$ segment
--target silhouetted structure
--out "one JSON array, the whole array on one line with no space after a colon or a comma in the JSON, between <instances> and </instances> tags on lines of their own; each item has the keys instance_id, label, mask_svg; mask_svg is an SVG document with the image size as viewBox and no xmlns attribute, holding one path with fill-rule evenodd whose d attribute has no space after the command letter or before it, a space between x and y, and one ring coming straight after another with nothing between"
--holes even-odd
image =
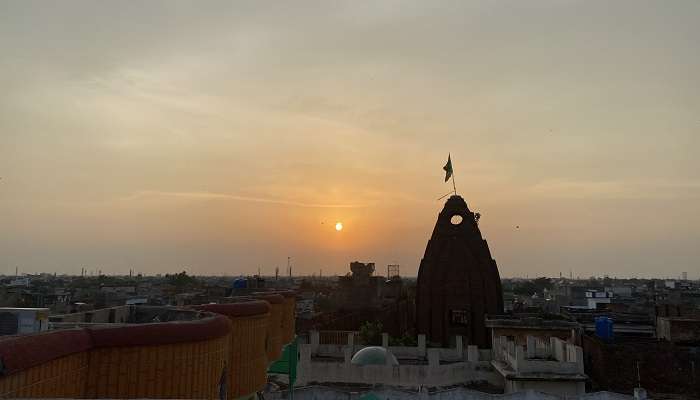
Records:
<instances>
[{"instance_id":1,"label":"silhouetted structure","mask_svg":"<svg viewBox=\"0 0 700 400\"><path fill-rule=\"evenodd\" d=\"M491 256L487 243L482 237L475 218L462 197L453 194L447 201L439 216L420 265L417 284L416 308L417 330L419 334L426 334L429 342L449 346L451 336L458 335L464 336L467 344L473 344L488 348L490 341L484 321L485 314L498 314L503 312L503 298L499 274L495 260Z\"/></svg>"}]
</instances>

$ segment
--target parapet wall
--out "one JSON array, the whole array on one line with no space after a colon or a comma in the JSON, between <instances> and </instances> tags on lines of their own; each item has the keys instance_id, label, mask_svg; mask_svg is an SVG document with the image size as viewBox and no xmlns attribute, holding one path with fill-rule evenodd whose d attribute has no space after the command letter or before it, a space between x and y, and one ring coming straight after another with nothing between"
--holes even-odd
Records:
<instances>
[{"instance_id":1,"label":"parapet wall","mask_svg":"<svg viewBox=\"0 0 700 400\"><path fill-rule=\"evenodd\" d=\"M67 331L39 333L35 335L7 337L0 339L0 359L2 366L0 377L0 398L74 397L82 397L85 393L86 375L89 363L89 351L92 346L91 338L87 330L65 330Z\"/></svg>"},{"instance_id":2,"label":"parapet wall","mask_svg":"<svg viewBox=\"0 0 700 400\"><path fill-rule=\"evenodd\" d=\"M294 399L299 400L314 400L318 399L331 400L359 400L367 397L368 392L380 399L407 400L633 400L632 396L609 392L600 392L571 396L558 396L531 390L508 394L491 394L467 389L462 387L433 391L428 391L425 387L422 391L414 390L401 390L393 388L377 388L361 390L345 390L334 387L314 386L295 388ZM267 400L284 400L289 399L288 390L265 394Z\"/></svg>"},{"instance_id":3,"label":"parapet wall","mask_svg":"<svg viewBox=\"0 0 700 400\"><path fill-rule=\"evenodd\" d=\"M267 301L271 306L271 311L269 321L267 328L267 354L268 364L277 361L281 356L284 342L283 339L283 324L284 318L287 308L284 303L284 297L279 294L267 292L257 292L252 295L257 299Z\"/></svg>"},{"instance_id":4,"label":"parapet wall","mask_svg":"<svg viewBox=\"0 0 700 400\"><path fill-rule=\"evenodd\" d=\"M232 324L232 332L230 336L229 381L231 383L229 397L234 399L263 389L267 381L267 367L268 363L266 347L266 336L271 308L268 302L252 300L238 303L226 304L215 304L195 306L196 309L213 312L227 316Z\"/></svg>"},{"instance_id":5,"label":"parapet wall","mask_svg":"<svg viewBox=\"0 0 700 400\"><path fill-rule=\"evenodd\" d=\"M282 295L284 299L283 303L285 308L281 323L282 327L282 339L283 343L288 343L293 340L295 333L295 323L296 301L296 296L294 292L290 291L276 291L275 293Z\"/></svg>"},{"instance_id":6,"label":"parapet wall","mask_svg":"<svg viewBox=\"0 0 700 400\"><path fill-rule=\"evenodd\" d=\"M388 334L382 334L382 346L390 354L398 359L399 365L388 363L384 365L358 365L351 362L353 354L366 346L355 344L356 334L350 330L342 332L346 337L346 344L336 344L340 340L332 340L333 344L321 344L321 338L339 339L335 333L311 331L309 337L309 343L299 344L299 375L297 379L298 385L338 382L353 384L380 384L408 388L416 388L422 386L444 387L469 383L490 385L494 387L503 387L503 379L492 366L489 352L481 353L477 347L472 345L464 347L461 335L456 337L454 348L427 348L424 334L418 336L418 346L388 346Z\"/></svg>"},{"instance_id":7,"label":"parapet wall","mask_svg":"<svg viewBox=\"0 0 700 400\"><path fill-rule=\"evenodd\" d=\"M0 398L217 398L229 360L232 325L228 318L214 314L189 311L193 318L188 321L125 325L100 325L83 328L52 331L34 335L12 336L0 339L0 358L3 362L0 377Z\"/></svg>"},{"instance_id":8,"label":"parapet wall","mask_svg":"<svg viewBox=\"0 0 700 400\"><path fill-rule=\"evenodd\" d=\"M263 389L267 381L267 366L280 357L283 346L294 338L294 293L269 293L259 293L260 300L249 298L232 298L230 304L213 304L194 306L195 310L158 307L125 306L52 317L52 324L63 329L32 335L0 337L0 398L219 398L224 395L229 399L243 397Z\"/></svg>"}]
</instances>

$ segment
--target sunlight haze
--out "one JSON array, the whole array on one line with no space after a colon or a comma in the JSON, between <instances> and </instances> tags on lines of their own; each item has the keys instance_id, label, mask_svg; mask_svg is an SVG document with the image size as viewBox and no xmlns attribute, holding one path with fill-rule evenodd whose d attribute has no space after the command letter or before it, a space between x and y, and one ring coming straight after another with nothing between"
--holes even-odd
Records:
<instances>
[{"instance_id":1,"label":"sunlight haze","mask_svg":"<svg viewBox=\"0 0 700 400\"><path fill-rule=\"evenodd\" d=\"M684 271L697 280L700 269L700 77L700 1L596 1L541 0L488 2L188 2L0 1L0 274L51 272L79 274L82 268L124 275L130 270L151 274L185 270L193 274L272 274L291 257L295 274L345 274L351 261L375 262L380 275L388 264L401 264L401 275L415 275L437 216L452 185L444 182L443 165L451 153L457 191L481 217L480 226L503 277L549 275L678 276Z\"/></svg>"}]
</instances>

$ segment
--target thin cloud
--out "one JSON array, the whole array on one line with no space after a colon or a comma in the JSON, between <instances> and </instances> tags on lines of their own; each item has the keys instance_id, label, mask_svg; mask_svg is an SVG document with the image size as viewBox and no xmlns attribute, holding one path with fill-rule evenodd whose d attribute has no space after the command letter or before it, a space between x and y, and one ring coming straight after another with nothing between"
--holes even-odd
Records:
<instances>
[{"instance_id":1,"label":"thin cloud","mask_svg":"<svg viewBox=\"0 0 700 400\"><path fill-rule=\"evenodd\" d=\"M257 203L275 204L307 208L359 208L366 207L366 205L354 204L338 204L310 203L279 199L258 197L244 196L233 194L209 192L175 192L153 191L140 191L130 196L123 198L124 201L132 201L157 197L183 198L192 199L202 199L200 200L215 199L241 201Z\"/></svg>"},{"instance_id":2,"label":"thin cloud","mask_svg":"<svg viewBox=\"0 0 700 400\"><path fill-rule=\"evenodd\" d=\"M681 181L677 182L650 181L646 182L608 181L597 182L591 181L549 180L537 184L529 188L530 193L557 198L589 198L612 199L641 199L645 198L672 199L684 197L690 197L694 198L700 196L700 183L692 181L685 182Z\"/></svg>"}]
</instances>

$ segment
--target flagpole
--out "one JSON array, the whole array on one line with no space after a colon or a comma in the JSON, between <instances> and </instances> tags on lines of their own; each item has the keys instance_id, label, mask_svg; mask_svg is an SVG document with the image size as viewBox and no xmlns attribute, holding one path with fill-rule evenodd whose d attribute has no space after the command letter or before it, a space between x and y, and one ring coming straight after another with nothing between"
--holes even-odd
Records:
<instances>
[{"instance_id":1,"label":"flagpole","mask_svg":"<svg viewBox=\"0 0 700 400\"><path fill-rule=\"evenodd\" d=\"M456 190L456 188L454 176L455 174L454 175L454 170L453 168L451 179L452 177L453 184L454 194L457 195Z\"/></svg>"}]
</instances>

